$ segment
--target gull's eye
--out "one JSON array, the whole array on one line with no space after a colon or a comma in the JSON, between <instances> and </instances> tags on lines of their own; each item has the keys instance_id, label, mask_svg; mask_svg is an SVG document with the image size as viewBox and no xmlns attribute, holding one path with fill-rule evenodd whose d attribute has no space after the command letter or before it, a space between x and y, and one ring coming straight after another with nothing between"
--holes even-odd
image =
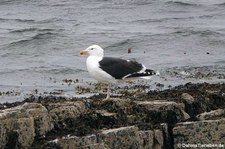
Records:
<instances>
[{"instance_id":1,"label":"gull's eye","mask_svg":"<svg viewBox=\"0 0 225 149\"><path fill-rule=\"evenodd\" d=\"M92 50L94 50L94 48L89 49Z\"/></svg>"}]
</instances>

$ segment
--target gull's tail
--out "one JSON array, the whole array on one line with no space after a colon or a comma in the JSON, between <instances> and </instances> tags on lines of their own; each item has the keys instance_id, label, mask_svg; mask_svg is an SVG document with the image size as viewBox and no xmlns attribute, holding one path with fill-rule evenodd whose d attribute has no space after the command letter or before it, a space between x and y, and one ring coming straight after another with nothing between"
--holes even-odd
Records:
<instances>
[{"instance_id":1,"label":"gull's tail","mask_svg":"<svg viewBox=\"0 0 225 149\"><path fill-rule=\"evenodd\" d=\"M143 71L136 72L126 77L127 78L135 78L139 77L137 78L147 79L151 79L151 76L154 75L159 75L159 74L158 70L156 73L155 71L150 69L145 69L147 70Z\"/></svg>"}]
</instances>

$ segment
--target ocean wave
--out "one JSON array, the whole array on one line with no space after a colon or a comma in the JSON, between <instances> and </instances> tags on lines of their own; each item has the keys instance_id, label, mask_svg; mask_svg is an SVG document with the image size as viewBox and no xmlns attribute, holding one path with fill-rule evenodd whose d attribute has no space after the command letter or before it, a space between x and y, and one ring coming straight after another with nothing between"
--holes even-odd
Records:
<instances>
[{"instance_id":1,"label":"ocean wave","mask_svg":"<svg viewBox=\"0 0 225 149\"><path fill-rule=\"evenodd\" d=\"M14 2L14 0L1 0L0 3L0 5L6 5L10 3Z\"/></svg>"},{"instance_id":2,"label":"ocean wave","mask_svg":"<svg viewBox=\"0 0 225 149\"><path fill-rule=\"evenodd\" d=\"M187 36L192 35L196 35L205 36L203 37L208 36L225 36L219 32L211 30L195 30L189 29L185 29L183 30L178 30L174 32L171 33L174 34L181 34Z\"/></svg>"},{"instance_id":3,"label":"ocean wave","mask_svg":"<svg viewBox=\"0 0 225 149\"><path fill-rule=\"evenodd\" d=\"M139 1L135 0L114 0L113 2L114 4L118 4L122 5L120 4L127 5L129 4L134 5L145 5L153 3L152 2L152 0L137 0Z\"/></svg>"},{"instance_id":4,"label":"ocean wave","mask_svg":"<svg viewBox=\"0 0 225 149\"><path fill-rule=\"evenodd\" d=\"M74 1L70 1L62 0L64 1L59 2L61 1L44 1L38 4L38 6L43 7L56 7L69 6L74 5L78 2Z\"/></svg>"},{"instance_id":5,"label":"ocean wave","mask_svg":"<svg viewBox=\"0 0 225 149\"><path fill-rule=\"evenodd\" d=\"M107 48L121 47L123 47L125 45L130 45L131 41L131 39L127 39L116 43L114 43L106 47Z\"/></svg>"},{"instance_id":6,"label":"ocean wave","mask_svg":"<svg viewBox=\"0 0 225 149\"><path fill-rule=\"evenodd\" d=\"M39 33L27 39L23 39L16 41L11 42L9 45L10 46L17 46L17 45L26 43L37 40L44 39L48 39L53 37L57 35L57 33L50 32L47 32L43 33Z\"/></svg>"},{"instance_id":7,"label":"ocean wave","mask_svg":"<svg viewBox=\"0 0 225 149\"><path fill-rule=\"evenodd\" d=\"M35 20L31 19L19 19L5 18L0 18L0 21L11 21L24 22L35 22Z\"/></svg>"},{"instance_id":8,"label":"ocean wave","mask_svg":"<svg viewBox=\"0 0 225 149\"><path fill-rule=\"evenodd\" d=\"M0 18L0 21L5 21L10 20L12 19Z\"/></svg>"},{"instance_id":9,"label":"ocean wave","mask_svg":"<svg viewBox=\"0 0 225 149\"><path fill-rule=\"evenodd\" d=\"M66 67L59 66L57 67L53 66L55 67L50 67L40 68L36 69L35 72L44 73L57 75L55 74L66 74L64 75L69 74L75 74L79 72L83 72L85 70L79 69L74 69Z\"/></svg>"},{"instance_id":10,"label":"ocean wave","mask_svg":"<svg viewBox=\"0 0 225 149\"><path fill-rule=\"evenodd\" d=\"M31 19L14 19L15 21L22 22L35 22L35 20Z\"/></svg>"},{"instance_id":11,"label":"ocean wave","mask_svg":"<svg viewBox=\"0 0 225 149\"><path fill-rule=\"evenodd\" d=\"M126 2L126 4L137 5L135 6L142 5L147 5L152 3L152 1L150 0L138 0L140 1L134 0L129 0L127 1L128 0L122 2Z\"/></svg>"},{"instance_id":12,"label":"ocean wave","mask_svg":"<svg viewBox=\"0 0 225 149\"><path fill-rule=\"evenodd\" d=\"M222 6L224 7L225 6L225 2L220 3L215 4L213 5Z\"/></svg>"},{"instance_id":13,"label":"ocean wave","mask_svg":"<svg viewBox=\"0 0 225 149\"><path fill-rule=\"evenodd\" d=\"M35 28L25 28L23 29L19 29L10 31L10 33L17 33L30 32L38 30Z\"/></svg>"},{"instance_id":14,"label":"ocean wave","mask_svg":"<svg viewBox=\"0 0 225 149\"><path fill-rule=\"evenodd\" d=\"M66 21L61 18L57 18L53 17L53 18L46 19L38 21L35 22L38 23L45 23L43 24L48 23L52 23L55 22L53 23L59 22Z\"/></svg>"},{"instance_id":15,"label":"ocean wave","mask_svg":"<svg viewBox=\"0 0 225 149\"><path fill-rule=\"evenodd\" d=\"M198 6L201 4L193 3L189 2L191 1L176 1L174 0L170 1L172 0L168 1L167 0L166 4L171 4L183 6Z\"/></svg>"},{"instance_id":16,"label":"ocean wave","mask_svg":"<svg viewBox=\"0 0 225 149\"><path fill-rule=\"evenodd\" d=\"M28 68L17 68L9 69L11 68L7 68L5 69L0 69L0 71L1 75L6 74L17 74L19 72L25 72L30 71L30 72L32 71Z\"/></svg>"},{"instance_id":17,"label":"ocean wave","mask_svg":"<svg viewBox=\"0 0 225 149\"><path fill-rule=\"evenodd\" d=\"M22 29L19 29L13 30L9 33L18 33L31 32L35 31L40 32L50 32L55 31L55 29L43 28L45 29L35 28L26 28Z\"/></svg>"},{"instance_id":18,"label":"ocean wave","mask_svg":"<svg viewBox=\"0 0 225 149\"><path fill-rule=\"evenodd\" d=\"M56 33L50 32L47 32L43 33L39 33L32 37L32 40L39 39L48 39L50 37L54 37L54 36L58 34Z\"/></svg>"},{"instance_id":19,"label":"ocean wave","mask_svg":"<svg viewBox=\"0 0 225 149\"><path fill-rule=\"evenodd\" d=\"M170 4L171 4L183 6L200 6L209 5L213 5L224 6L225 4L225 2L222 0L206 1L208 0L203 1L205 0L198 1L194 0L169 0L165 3Z\"/></svg>"},{"instance_id":20,"label":"ocean wave","mask_svg":"<svg viewBox=\"0 0 225 149\"><path fill-rule=\"evenodd\" d=\"M188 16L186 17L177 17L165 18L167 17L163 18L157 18L151 19L153 18L147 19L141 19L132 21L131 23L141 22L142 23L155 23L167 21L176 20L183 20L196 18L192 16Z\"/></svg>"},{"instance_id":21,"label":"ocean wave","mask_svg":"<svg viewBox=\"0 0 225 149\"><path fill-rule=\"evenodd\" d=\"M2 17L1 19L0 17L0 21L4 21L7 22L5 21L13 22L28 23L38 23L36 24L41 23L49 23L56 22L65 21L61 18L56 18L56 17L40 20L28 19L14 18L6 18Z\"/></svg>"},{"instance_id":22,"label":"ocean wave","mask_svg":"<svg viewBox=\"0 0 225 149\"><path fill-rule=\"evenodd\" d=\"M201 18L211 18L215 16L215 14L213 15L207 15L191 16L175 17L168 17L156 18L140 19L132 21L131 23L137 23L135 22L146 23L155 23L167 21L182 20L187 20ZM216 14L217 16L220 14Z\"/></svg>"},{"instance_id":23,"label":"ocean wave","mask_svg":"<svg viewBox=\"0 0 225 149\"><path fill-rule=\"evenodd\" d=\"M51 65L47 66L34 67L30 66L32 67L27 66L27 68L14 68L10 69L12 68L0 69L0 71L1 75L8 74L15 74L15 75L19 73L29 73L34 74L32 73L45 74L54 74L52 75L61 74L74 74L82 72L86 72L86 70L84 70L77 68L75 69L67 67L60 66L56 67Z\"/></svg>"}]
</instances>

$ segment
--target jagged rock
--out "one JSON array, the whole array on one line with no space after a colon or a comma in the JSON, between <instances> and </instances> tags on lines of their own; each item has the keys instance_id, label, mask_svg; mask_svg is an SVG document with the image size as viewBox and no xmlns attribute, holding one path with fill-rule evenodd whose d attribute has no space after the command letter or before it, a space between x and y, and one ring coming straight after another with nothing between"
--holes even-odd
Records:
<instances>
[{"instance_id":1,"label":"jagged rock","mask_svg":"<svg viewBox=\"0 0 225 149\"><path fill-rule=\"evenodd\" d=\"M87 112L87 108L84 101L63 101L63 102L59 102L53 103L51 102L47 105L46 106L49 112L49 114L53 121L54 125L54 127L52 131L57 132L61 132L59 133L64 134L71 133L77 135L85 135L92 132L91 128L89 126L90 121L91 121L95 118L95 114L89 113L85 113Z\"/></svg>"},{"instance_id":2,"label":"jagged rock","mask_svg":"<svg viewBox=\"0 0 225 149\"><path fill-rule=\"evenodd\" d=\"M194 122L190 122L178 123L173 129L174 149L182 147L179 145L194 144L196 145L201 144L224 144L225 142L224 129L225 131L225 119L222 119L218 120L207 120Z\"/></svg>"},{"instance_id":3,"label":"jagged rock","mask_svg":"<svg viewBox=\"0 0 225 149\"><path fill-rule=\"evenodd\" d=\"M27 117L29 118L17 118L1 119L0 124L0 148L22 148L24 149L29 148L33 141L35 136L34 121L32 117Z\"/></svg>"},{"instance_id":4,"label":"jagged rock","mask_svg":"<svg viewBox=\"0 0 225 149\"><path fill-rule=\"evenodd\" d=\"M146 122L151 123L164 123L162 122L172 123L181 122L179 121L185 120L189 118L189 116L184 110L184 104L171 101L163 101L159 100L161 101L137 101L133 102L137 105L134 105L133 109L138 121Z\"/></svg>"},{"instance_id":5,"label":"jagged rock","mask_svg":"<svg viewBox=\"0 0 225 149\"><path fill-rule=\"evenodd\" d=\"M43 135L53 127L50 126L52 126L49 118L48 115L47 109L40 104L34 103L25 103L24 105L18 106L16 107L3 110L0 111L0 135L1 133L0 142L0 148L3 148L11 145L11 147L28 148L32 143L36 134L36 136L41 135ZM12 143L13 139L16 142Z\"/></svg>"},{"instance_id":6,"label":"jagged rock","mask_svg":"<svg viewBox=\"0 0 225 149\"><path fill-rule=\"evenodd\" d=\"M101 116L110 117L116 118L116 113L112 113L105 110L96 110L96 113L100 114Z\"/></svg>"},{"instance_id":7,"label":"jagged rock","mask_svg":"<svg viewBox=\"0 0 225 149\"><path fill-rule=\"evenodd\" d=\"M153 147L154 143L154 132L150 130L146 130L148 131L139 131L138 133L140 141L138 142L140 143L139 148L148 149Z\"/></svg>"},{"instance_id":8,"label":"jagged rock","mask_svg":"<svg viewBox=\"0 0 225 149\"><path fill-rule=\"evenodd\" d=\"M90 135L88 136L80 137L74 136L64 137L60 139L57 139L56 144L60 147L64 149L72 149L79 148L83 149L84 147L84 149L88 148L95 149L105 149L108 147L103 143L99 143L98 144L96 135Z\"/></svg>"},{"instance_id":9,"label":"jagged rock","mask_svg":"<svg viewBox=\"0 0 225 149\"><path fill-rule=\"evenodd\" d=\"M154 91L146 96L142 95L140 99L130 96L131 99L122 98L114 98L103 100L102 96L84 100L78 99L57 98L53 96L43 98L43 96L34 100L26 100L26 102L39 102L37 103L26 103L22 106L21 103L4 104L0 105L0 121L0 148L10 149L15 148L49 149L51 148L58 149L63 148L72 149L76 148L85 149L89 148L92 149L130 148L146 149L173 148L177 148L178 143L187 143L191 144L200 143L208 144L212 143L216 144L220 143L225 144L224 132L225 128L224 108L225 102L224 97L224 92L225 86L217 84L216 86L207 84L193 85L186 85L164 91ZM188 120L201 120L193 122L181 122ZM206 92L207 89L214 92Z\"/></svg>"},{"instance_id":10,"label":"jagged rock","mask_svg":"<svg viewBox=\"0 0 225 149\"><path fill-rule=\"evenodd\" d=\"M100 133L97 137L98 137L99 143L105 143L110 149L117 148L123 149L132 148L138 148L139 144L139 140L137 138L138 134L138 128L134 126L131 126L127 127L122 127L114 129L105 130Z\"/></svg>"},{"instance_id":11,"label":"jagged rock","mask_svg":"<svg viewBox=\"0 0 225 149\"><path fill-rule=\"evenodd\" d=\"M162 149L163 147L163 143L164 139L163 138L163 134L161 130L157 129L153 130L148 130L142 131L138 131L139 137L139 147L137 148L142 149Z\"/></svg>"},{"instance_id":12,"label":"jagged rock","mask_svg":"<svg viewBox=\"0 0 225 149\"><path fill-rule=\"evenodd\" d=\"M121 112L126 113L124 114L130 113L131 109L131 100L129 99L115 98L111 98L109 99L104 99L101 104L101 107L108 110L108 111L113 112Z\"/></svg>"},{"instance_id":13,"label":"jagged rock","mask_svg":"<svg viewBox=\"0 0 225 149\"><path fill-rule=\"evenodd\" d=\"M164 139L162 130L156 129L154 131L154 141L153 148L156 149L160 149L164 147L166 145L162 143L164 143Z\"/></svg>"},{"instance_id":14,"label":"jagged rock","mask_svg":"<svg viewBox=\"0 0 225 149\"><path fill-rule=\"evenodd\" d=\"M47 107L49 111L50 116L52 117L54 121L60 121L68 118L72 118L74 119L80 116L80 114L82 114L86 112L86 107L84 103L85 102L79 101L72 102L70 101L65 101L67 102L51 103L47 106Z\"/></svg>"},{"instance_id":15,"label":"jagged rock","mask_svg":"<svg viewBox=\"0 0 225 149\"><path fill-rule=\"evenodd\" d=\"M158 130L151 130L139 131L138 127L133 126L130 126L126 127L122 127L114 129L106 130L103 131L99 134L97 136L99 143L103 143L107 145L110 149L118 148L125 149L130 148L149 149L155 149L162 148L163 139L163 135L161 131L157 129Z\"/></svg>"},{"instance_id":16,"label":"jagged rock","mask_svg":"<svg viewBox=\"0 0 225 149\"><path fill-rule=\"evenodd\" d=\"M49 115L48 111L43 105L36 103L26 103L21 107L24 109L26 109L26 113L30 114L28 115L34 118L35 132L37 137L38 136L44 136L46 132L50 131L53 127L53 123L51 117Z\"/></svg>"},{"instance_id":17,"label":"jagged rock","mask_svg":"<svg viewBox=\"0 0 225 149\"><path fill-rule=\"evenodd\" d=\"M161 131L157 129L158 130L151 130L139 131L138 127L132 126L128 126L130 127L123 127L105 130L103 130L99 133L95 135L90 135L81 137L73 136L68 136L56 139L49 142L49 144L53 143L55 144L51 146L56 146L60 148L66 149L70 149L79 148L84 149L88 148L95 149L112 149L116 148L125 149L129 148L148 149L158 149L163 148L163 135Z\"/></svg>"},{"instance_id":18,"label":"jagged rock","mask_svg":"<svg viewBox=\"0 0 225 149\"><path fill-rule=\"evenodd\" d=\"M0 148L16 148L20 147L23 148L27 148L32 144L35 134L34 121L33 117L29 117L29 115L23 107L24 106L19 106L17 107L8 109L0 111Z\"/></svg>"},{"instance_id":19,"label":"jagged rock","mask_svg":"<svg viewBox=\"0 0 225 149\"><path fill-rule=\"evenodd\" d=\"M191 95L187 93L183 93L181 96L182 99L188 103L193 103L195 101L193 97L192 95L191 97Z\"/></svg>"},{"instance_id":20,"label":"jagged rock","mask_svg":"<svg viewBox=\"0 0 225 149\"><path fill-rule=\"evenodd\" d=\"M98 124L100 125L106 125L110 126L111 125L120 124L120 120L121 121L118 117L117 113L112 113L105 110L96 110L96 112L98 116L99 120L101 123ZM101 126L103 127L105 126Z\"/></svg>"},{"instance_id":21,"label":"jagged rock","mask_svg":"<svg viewBox=\"0 0 225 149\"><path fill-rule=\"evenodd\" d=\"M199 120L213 120L218 119L224 117L225 117L225 110L223 109L216 109L218 110L213 110L209 112L205 112L198 115L195 117Z\"/></svg>"}]
</instances>

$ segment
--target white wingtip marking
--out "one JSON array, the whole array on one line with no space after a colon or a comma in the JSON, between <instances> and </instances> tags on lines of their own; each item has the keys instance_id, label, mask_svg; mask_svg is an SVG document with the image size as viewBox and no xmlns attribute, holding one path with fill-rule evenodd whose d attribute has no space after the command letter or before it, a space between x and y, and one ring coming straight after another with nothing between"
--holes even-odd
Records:
<instances>
[{"instance_id":1,"label":"white wingtip marking","mask_svg":"<svg viewBox=\"0 0 225 149\"><path fill-rule=\"evenodd\" d=\"M141 77L139 78L146 79L151 79L151 76L143 76L145 77Z\"/></svg>"},{"instance_id":2,"label":"white wingtip marking","mask_svg":"<svg viewBox=\"0 0 225 149\"><path fill-rule=\"evenodd\" d=\"M157 70L155 75L159 76L160 74L159 70L158 72Z\"/></svg>"}]
</instances>

